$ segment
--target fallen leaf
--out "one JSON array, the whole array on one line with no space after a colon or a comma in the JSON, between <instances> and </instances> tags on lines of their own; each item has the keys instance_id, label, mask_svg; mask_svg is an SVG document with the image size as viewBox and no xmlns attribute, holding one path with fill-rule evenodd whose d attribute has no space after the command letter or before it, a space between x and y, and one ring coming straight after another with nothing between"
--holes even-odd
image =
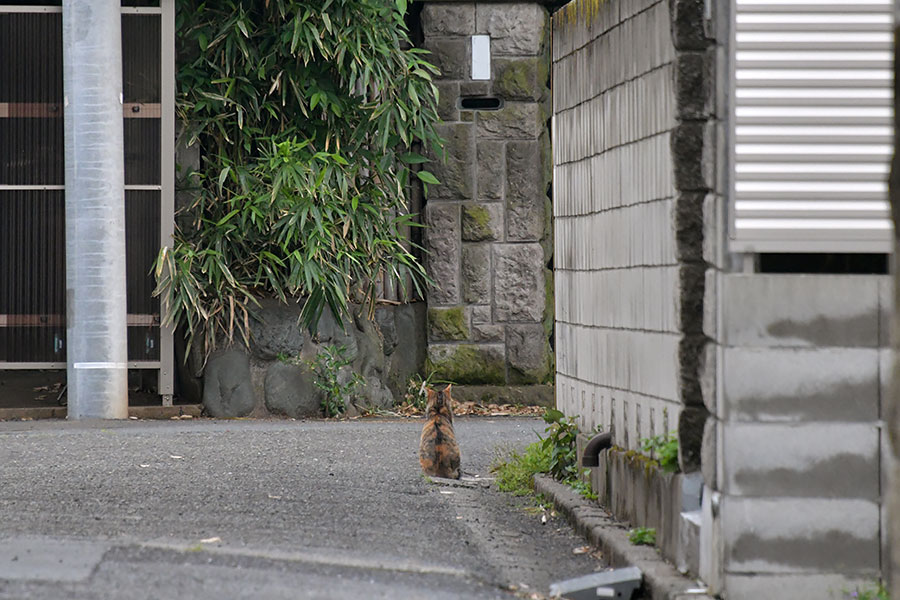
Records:
<instances>
[{"instance_id":1,"label":"fallen leaf","mask_svg":"<svg viewBox=\"0 0 900 600\"><path fill-rule=\"evenodd\" d=\"M207 544L221 542L221 538L216 536L217 537L213 537L200 540L200 543Z\"/></svg>"},{"instance_id":2,"label":"fallen leaf","mask_svg":"<svg viewBox=\"0 0 900 600\"><path fill-rule=\"evenodd\" d=\"M132 420L138 420L138 417L134 416L129 416L129 419Z\"/></svg>"},{"instance_id":3,"label":"fallen leaf","mask_svg":"<svg viewBox=\"0 0 900 600\"><path fill-rule=\"evenodd\" d=\"M584 554L590 552L592 548L589 546L581 546L573 549L573 554L578 555Z\"/></svg>"},{"instance_id":4,"label":"fallen leaf","mask_svg":"<svg viewBox=\"0 0 900 600\"><path fill-rule=\"evenodd\" d=\"M170 455L170 458L175 459L183 459L183 456L174 455Z\"/></svg>"},{"instance_id":5,"label":"fallen leaf","mask_svg":"<svg viewBox=\"0 0 900 600\"><path fill-rule=\"evenodd\" d=\"M453 491L445 490L441 490L440 493L443 494L449 495L454 493Z\"/></svg>"},{"instance_id":6,"label":"fallen leaf","mask_svg":"<svg viewBox=\"0 0 900 600\"><path fill-rule=\"evenodd\" d=\"M283 497L280 495L276 495L268 494L268 498L271 499L280 499Z\"/></svg>"},{"instance_id":7,"label":"fallen leaf","mask_svg":"<svg viewBox=\"0 0 900 600\"><path fill-rule=\"evenodd\" d=\"M548 518L546 514L543 514L541 519L542 523L542 524L546 524L548 520Z\"/></svg>"}]
</instances>

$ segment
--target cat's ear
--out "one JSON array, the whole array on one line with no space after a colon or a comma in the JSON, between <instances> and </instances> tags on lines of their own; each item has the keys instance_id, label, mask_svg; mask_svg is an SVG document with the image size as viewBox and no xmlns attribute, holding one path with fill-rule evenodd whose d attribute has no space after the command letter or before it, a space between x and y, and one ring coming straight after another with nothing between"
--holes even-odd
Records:
<instances>
[{"instance_id":1,"label":"cat's ear","mask_svg":"<svg viewBox=\"0 0 900 600\"><path fill-rule=\"evenodd\" d=\"M452 384L447 384L446 389L445 387L444 392L449 393L451 389Z\"/></svg>"},{"instance_id":2,"label":"cat's ear","mask_svg":"<svg viewBox=\"0 0 900 600\"><path fill-rule=\"evenodd\" d=\"M433 399L436 396L437 392L433 389L430 387L425 387L427 398L429 401Z\"/></svg>"}]
</instances>

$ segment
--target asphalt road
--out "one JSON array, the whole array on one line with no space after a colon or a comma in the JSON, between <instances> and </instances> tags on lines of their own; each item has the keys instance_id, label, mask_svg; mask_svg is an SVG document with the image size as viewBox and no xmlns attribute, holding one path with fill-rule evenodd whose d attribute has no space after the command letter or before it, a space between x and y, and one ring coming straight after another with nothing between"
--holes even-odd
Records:
<instances>
[{"instance_id":1,"label":"asphalt road","mask_svg":"<svg viewBox=\"0 0 900 600\"><path fill-rule=\"evenodd\" d=\"M572 551L585 543L559 517L542 524L541 514L524 510L524 501L502 494L487 482L463 487L436 484L423 478L415 455L422 421L199 421L84 423L56 422L0 422L0 598L258 599L303 598L479 599L516 597L509 587L519 587L519 597L546 591L550 582L601 569L598 559ZM455 421L465 475L481 480L490 478L489 467L499 449L523 448L544 427L539 419L459 418Z\"/></svg>"}]
</instances>

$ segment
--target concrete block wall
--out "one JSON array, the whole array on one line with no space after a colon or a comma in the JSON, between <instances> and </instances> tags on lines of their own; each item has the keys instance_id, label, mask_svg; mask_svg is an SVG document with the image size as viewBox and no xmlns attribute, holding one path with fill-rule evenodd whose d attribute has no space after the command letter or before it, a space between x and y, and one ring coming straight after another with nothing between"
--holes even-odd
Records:
<instances>
[{"instance_id":1,"label":"concrete block wall","mask_svg":"<svg viewBox=\"0 0 900 600\"><path fill-rule=\"evenodd\" d=\"M552 298L549 133L548 129L549 17L545 8L536 2L426 2L420 14L425 48L431 51L430 59L443 71L436 83L439 90L440 134L446 139L446 159L429 165L442 184L429 187L425 204L427 269L437 285L428 291L428 357L426 369L437 377L465 384L533 384L549 382L553 377L552 328ZM471 80L471 35L490 35L492 80ZM499 110L465 110L458 101L467 97L495 97L504 103Z\"/></svg>"},{"instance_id":2,"label":"concrete block wall","mask_svg":"<svg viewBox=\"0 0 900 600\"><path fill-rule=\"evenodd\" d=\"M700 392L699 363L704 340L702 323L706 262L704 255L704 203L715 183L711 147L713 53L703 27L703 2L688 0L575 0L552 15L553 134L557 372L557 403L567 414L579 416L582 431L598 426L614 432L616 445L637 449L642 438L688 428L695 450L687 470L697 469L704 411ZM689 427L683 423L685 410L691 417Z\"/></svg>"},{"instance_id":3,"label":"concrete block wall","mask_svg":"<svg viewBox=\"0 0 900 600\"><path fill-rule=\"evenodd\" d=\"M716 285L708 288L710 297L715 289L720 296L707 302L720 306L720 319L707 319L707 335L714 341L706 369L717 372L720 386L706 386L706 403L712 415L705 429L703 471L705 481L701 577L730 599L843 598L842 593L880 578L886 559L886 516L882 501L886 436L881 418L890 360L887 323L893 303L889 276L845 275L773 275L757 274L718 274Z\"/></svg>"}]
</instances>

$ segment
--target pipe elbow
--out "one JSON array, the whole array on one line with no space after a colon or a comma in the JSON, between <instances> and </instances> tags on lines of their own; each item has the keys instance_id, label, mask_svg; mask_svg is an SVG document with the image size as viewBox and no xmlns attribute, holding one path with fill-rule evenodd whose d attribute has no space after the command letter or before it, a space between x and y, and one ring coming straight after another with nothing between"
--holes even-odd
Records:
<instances>
[{"instance_id":1,"label":"pipe elbow","mask_svg":"<svg viewBox=\"0 0 900 600\"><path fill-rule=\"evenodd\" d=\"M607 432L596 435L592 438L585 447L581 460L582 467L595 467L599 466L599 454L602 450L609 449L612 445L612 434Z\"/></svg>"}]
</instances>

